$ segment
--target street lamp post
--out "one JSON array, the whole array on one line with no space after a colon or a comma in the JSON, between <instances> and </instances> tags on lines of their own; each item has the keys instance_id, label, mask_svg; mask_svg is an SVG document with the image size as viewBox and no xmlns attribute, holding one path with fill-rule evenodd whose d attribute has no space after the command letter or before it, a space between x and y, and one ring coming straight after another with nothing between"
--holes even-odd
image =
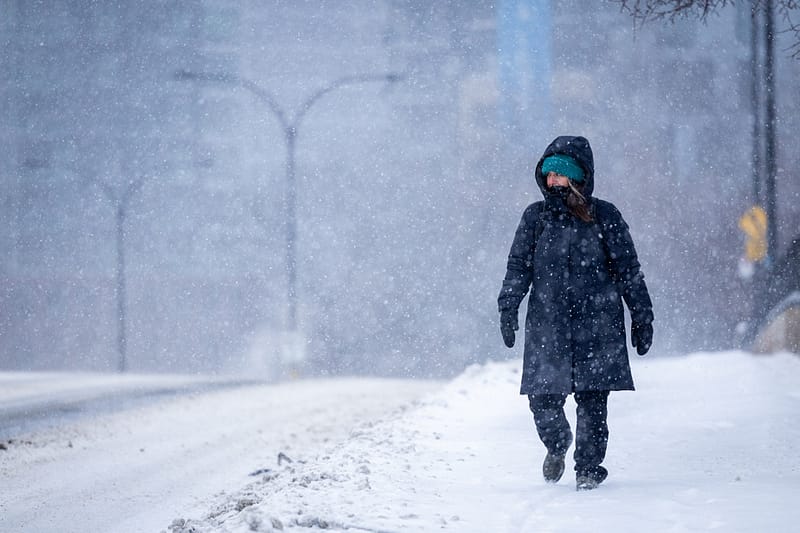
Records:
<instances>
[{"instance_id":1,"label":"street lamp post","mask_svg":"<svg viewBox=\"0 0 800 533\"><path fill-rule=\"evenodd\" d=\"M310 109L325 95L337 89L350 86L375 82L396 83L402 79L401 75L392 73L382 74L369 74L346 76L336 80L307 97L293 115L289 115L270 92L252 81L235 75L184 70L180 70L175 73L176 80L209 83L219 83L246 89L263 102L278 121L283 131L287 154L285 174L286 180L286 254L288 317L287 329L291 332L297 331L297 266L296 253L297 219L296 213L297 195L295 168L295 157L296 143L300 124Z\"/></svg>"},{"instance_id":2,"label":"street lamp post","mask_svg":"<svg viewBox=\"0 0 800 533\"><path fill-rule=\"evenodd\" d=\"M125 223L131 199L142 187L146 179L143 175L129 182L125 188L118 192L105 182L98 182L101 189L113 206L115 211L116 243L117 257L115 294L117 302L117 345L119 357L118 368L119 372L126 372L128 367L127 356L127 290L125 244Z\"/></svg>"}]
</instances>

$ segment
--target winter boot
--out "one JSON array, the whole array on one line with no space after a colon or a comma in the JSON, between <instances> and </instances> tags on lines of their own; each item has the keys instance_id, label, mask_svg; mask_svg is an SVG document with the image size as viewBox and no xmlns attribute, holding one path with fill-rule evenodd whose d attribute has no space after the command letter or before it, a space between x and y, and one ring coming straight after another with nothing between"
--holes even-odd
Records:
<instances>
[{"instance_id":1,"label":"winter boot","mask_svg":"<svg viewBox=\"0 0 800 533\"><path fill-rule=\"evenodd\" d=\"M593 471L577 475L576 480L576 491L582 491L591 490L595 489L606 479L608 472L604 467L598 466Z\"/></svg>"},{"instance_id":2,"label":"winter boot","mask_svg":"<svg viewBox=\"0 0 800 533\"><path fill-rule=\"evenodd\" d=\"M576 482L576 491L583 491L596 489L599 485L599 482L593 478L589 476L578 476Z\"/></svg>"},{"instance_id":3,"label":"winter boot","mask_svg":"<svg viewBox=\"0 0 800 533\"><path fill-rule=\"evenodd\" d=\"M548 452L545 458L542 469L543 471L543 476L546 482L551 483L557 483L562 476L565 469L565 454L559 455L552 454Z\"/></svg>"}]
</instances>

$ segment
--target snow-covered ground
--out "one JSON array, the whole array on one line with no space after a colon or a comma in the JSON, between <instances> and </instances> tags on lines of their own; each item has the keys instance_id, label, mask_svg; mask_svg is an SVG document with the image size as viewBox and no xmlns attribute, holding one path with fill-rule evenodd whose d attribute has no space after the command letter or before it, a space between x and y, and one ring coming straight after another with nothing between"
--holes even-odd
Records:
<instances>
[{"instance_id":1,"label":"snow-covered ground","mask_svg":"<svg viewBox=\"0 0 800 533\"><path fill-rule=\"evenodd\" d=\"M610 442L606 463L611 475L595 492L575 492L570 455L564 479L552 486L540 478L544 450L535 434L526 399L518 395L519 361L499 362L470 368L461 376L411 402L433 384L358 379L315 381L223 391L175 399L28 436L0 453L3 488L0 498L0 531L119 531L232 532L325 529L335 531L571 532L576 531L796 531L800 523L800 358L788 353L757 357L740 351L633 360L637 392L612 393L609 405ZM131 499L155 511L130 515ZM88 521L89 514L104 516L102 524ZM570 398L568 415L574 427L574 404ZM62 512L66 505L56 498L66 498L73 514ZM281 451L293 461L276 461ZM245 475L264 468L258 476Z\"/></svg>"},{"instance_id":2,"label":"snow-covered ground","mask_svg":"<svg viewBox=\"0 0 800 533\"><path fill-rule=\"evenodd\" d=\"M22 374L0 373L0 431L10 412L12 424L17 424L18 414L29 408L40 417L44 405L80 406L90 401L105 406L68 419L50 427L0 440L0 532L34 533L156 532L166 530L176 516L205 516L209 508L226 499L225 492L234 492L256 479L248 474L274 463L280 452L291 458L312 457L332 442L343 442L355 426L383 417L434 388L436 384L406 380L348 379L291 382L278 385L225 386L224 380L175 376L131 376L79 374ZM145 396L147 392L171 392L131 403L126 393ZM173 394L186 386L198 391L190 394Z\"/></svg>"}]
</instances>

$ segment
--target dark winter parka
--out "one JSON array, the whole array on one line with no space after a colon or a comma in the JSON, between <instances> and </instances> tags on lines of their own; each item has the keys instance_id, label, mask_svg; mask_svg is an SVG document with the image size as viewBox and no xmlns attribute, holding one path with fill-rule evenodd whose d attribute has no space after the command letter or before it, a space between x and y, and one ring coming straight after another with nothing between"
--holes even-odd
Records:
<instances>
[{"instance_id":1,"label":"dark winter parka","mask_svg":"<svg viewBox=\"0 0 800 533\"><path fill-rule=\"evenodd\" d=\"M648 323L653 321L652 305L628 227L614 204L591 197L594 183L594 166L591 148L586 138L563 136L556 139L548 146L536 167L535 178L546 199L528 206L517 229L508 259L507 270L498 301L499 309L516 311L530 288L531 292L525 324L524 363L521 394L568 393L595 390L634 390L628 358L622 301L627 304L633 321ZM570 155L581 165L585 173L583 193L590 205L594 220L586 223L570 213L562 197L548 190L541 168L544 158L554 154Z\"/></svg>"}]
</instances>

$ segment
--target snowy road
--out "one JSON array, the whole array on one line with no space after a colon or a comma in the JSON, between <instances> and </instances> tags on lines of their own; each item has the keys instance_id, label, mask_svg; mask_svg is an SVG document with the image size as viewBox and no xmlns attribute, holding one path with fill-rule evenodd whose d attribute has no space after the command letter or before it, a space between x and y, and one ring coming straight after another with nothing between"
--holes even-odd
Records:
<instances>
[{"instance_id":1,"label":"snowy road","mask_svg":"<svg viewBox=\"0 0 800 533\"><path fill-rule=\"evenodd\" d=\"M392 380L348 379L332 381L303 381L278 385L248 386L167 398L155 403L81 419L58 427L37 431L12 439L4 439L0 448L0 532L155 532L165 530L177 516L203 515L223 491L236 491L254 479L247 475L260 468L276 468L278 453L297 459L316 455L324 444L343 440L354 427L387 414L434 387L431 383ZM0 399L7 413L20 409L31 397L30 382L3 375ZM57 387L55 380L49 384L56 390L51 401L40 391L34 405L54 404L59 398L68 403L93 397L89 387L76 385ZM136 390L154 386L145 377Z\"/></svg>"},{"instance_id":2,"label":"snowy road","mask_svg":"<svg viewBox=\"0 0 800 533\"><path fill-rule=\"evenodd\" d=\"M0 441L12 439L17 435L68 424L83 418L125 409L158 401L177 395L252 384L257 381L239 378L164 374L156 375L82 373L24 373L0 372Z\"/></svg>"}]
</instances>

